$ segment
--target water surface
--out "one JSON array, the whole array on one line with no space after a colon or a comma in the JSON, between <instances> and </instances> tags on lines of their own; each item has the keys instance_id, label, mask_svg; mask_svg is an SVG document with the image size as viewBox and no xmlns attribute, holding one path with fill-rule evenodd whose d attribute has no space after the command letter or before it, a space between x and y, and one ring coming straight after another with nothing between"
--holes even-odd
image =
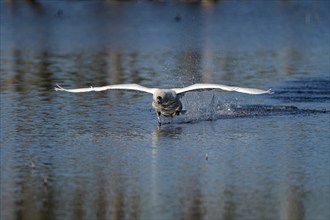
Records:
<instances>
[{"instance_id":1,"label":"water surface","mask_svg":"<svg viewBox=\"0 0 330 220\"><path fill-rule=\"evenodd\" d=\"M1 219L247 219L329 219L330 94L329 61L329 3L325 1L302 1L240 2L220 1L214 4L109 2L105 1L38 1L34 4L16 1L1 1ZM187 93L182 100L186 114L175 118L162 118L166 123L159 128L149 94L115 91L75 94L55 92L53 88L57 83L68 88L95 86L119 83L138 83L145 86L166 88L186 86L199 81L274 90L274 94L257 96L244 94L212 91Z\"/></svg>"}]
</instances>

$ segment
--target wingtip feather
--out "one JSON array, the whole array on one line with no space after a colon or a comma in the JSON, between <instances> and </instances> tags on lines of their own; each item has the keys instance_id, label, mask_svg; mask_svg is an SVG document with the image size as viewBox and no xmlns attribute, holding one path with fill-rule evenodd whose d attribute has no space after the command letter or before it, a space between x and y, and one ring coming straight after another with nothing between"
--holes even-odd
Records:
<instances>
[{"instance_id":1,"label":"wingtip feather","mask_svg":"<svg viewBox=\"0 0 330 220\"><path fill-rule=\"evenodd\" d=\"M54 87L55 91L61 91L66 90L57 84L55 85L58 87Z\"/></svg>"},{"instance_id":2,"label":"wingtip feather","mask_svg":"<svg viewBox=\"0 0 330 220\"><path fill-rule=\"evenodd\" d=\"M274 93L270 88L268 91L267 89L267 94L274 94Z\"/></svg>"}]
</instances>

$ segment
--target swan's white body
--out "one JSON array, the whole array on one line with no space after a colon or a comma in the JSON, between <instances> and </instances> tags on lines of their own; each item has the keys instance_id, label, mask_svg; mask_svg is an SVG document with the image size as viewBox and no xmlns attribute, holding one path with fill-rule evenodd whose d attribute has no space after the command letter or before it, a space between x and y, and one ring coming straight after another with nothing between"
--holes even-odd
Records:
<instances>
[{"instance_id":1,"label":"swan's white body","mask_svg":"<svg viewBox=\"0 0 330 220\"><path fill-rule=\"evenodd\" d=\"M216 84L195 84L187 87L181 88L164 89L154 88L150 88L146 87L136 84L119 84L115 85L111 85L100 87L81 88L75 89L64 89L58 85L55 88L56 91L64 91L74 93L89 92L94 91L117 90L130 90L144 92L148 93L153 94L153 100L152 105L155 110L157 115L158 123L161 124L160 115L163 115L167 117L172 117L178 115L182 112L182 104L180 98L183 94L190 91L218 89L228 91L233 91L250 94L272 94L272 90L263 90L251 88L246 88Z\"/></svg>"}]
</instances>

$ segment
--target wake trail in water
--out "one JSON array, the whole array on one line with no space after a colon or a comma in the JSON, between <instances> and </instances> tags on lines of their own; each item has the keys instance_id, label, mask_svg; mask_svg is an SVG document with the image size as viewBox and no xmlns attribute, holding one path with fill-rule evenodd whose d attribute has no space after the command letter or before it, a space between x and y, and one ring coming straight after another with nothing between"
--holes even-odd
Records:
<instances>
[{"instance_id":1,"label":"wake trail in water","mask_svg":"<svg viewBox=\"0 0 330 220\"><path fill-rule=\"evenodd\" d=\"M192 123L202 121L213 121L223 119L230 119L252 117L278 116L283 115L302 115L319 114L330 113L330 110L322 109L303 109L293 105L243 105L237 104L237 99L221 101L217 100L213 95L211 101L207 104L201 100L195 101L185 105L187 110L185 114L180 115L179 117L173 118L165 118L165 123L175 123L179 124L184 123Z\"/></svg>"}]
</instances>

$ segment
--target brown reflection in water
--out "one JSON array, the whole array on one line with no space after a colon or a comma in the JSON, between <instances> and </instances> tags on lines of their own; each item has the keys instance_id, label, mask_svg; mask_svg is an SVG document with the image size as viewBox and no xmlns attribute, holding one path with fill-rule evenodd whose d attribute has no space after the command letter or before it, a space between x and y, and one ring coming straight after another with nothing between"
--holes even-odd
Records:
<instances>
[{"instance_id":1,"label":"brown reflection in water","mask_svg":"<svg viewBox=\"0 0 330 220\"><path fill-rule=\"evenodd\" d=\"M286 48L281 51L280 58L282 61L282 71L289 75L294 75L300 73L304 73L301 71L306 71L300 68L305 65L302 65L302 62L304 58L301 51L297 48Z\"/></svg>"},{"instance_id":2,"label":"brown reflection in water","mask_svg":"<svg viewBox=\"0 0 330 220\"><path fill-rule=\"evenodd\" d=\"M37 57L31 57L31 54L25 53L20 50L14 50L12 54L12 59L9 55L8 60L13 60L12 66L10 66L6 69L2 69L4 75L1 81L1 91L9 90L13 90L20 94L25 93L31 93L31 88L35 87L35 85L38 85L38 88L44 90L49 91L53 89L53 73L49 69L50 64L48 52L42 51Z\"/></svg>"},{"instance_id":3,"label":"brown reflection in water","mask_svg":"<svg viewBox=\"0 0 330 220\"><path fill-rule=\"evenodd\" d=\"M129 59L129 65L128 63L129 71L129 79L132 79L132 81L139 84L143 79L140 75L140 71L138 65L137 67L137 63L138 59L140 59L139 55L137 51L133 51L128 55Z\"/></svg>"},{"instance_id":4,"label":"brown reflection in water","mask_svg":"<svg viewBox=\"0 0 330 220\"><path fill-rule=\"evenodd\" d=\"M230 220L233 219L237 219L235 218L236 208L236 204L233 197L234 197L234 192L235 190L231 187L227 186L224 190L223 195L224 196L223 207L222 219L226 219Z\"/></svg>"},{"instance_id":5,"label":"brown reflection in water","mask_svg":"<svg viewBox=\"0 0 330 220\"><path fill-rule=\"evenodd\" d=\"M100 167L97 169L95 169L97 181L97 185L96 186L97 190L94 204L92 208L92 214L95 213L96 219L115 219L113 220L122 219L138 219L140 216L140 207L141 197L134 187L129 190L125 186L129 185L126 182L126 178L123 178L122 170L117 159L119 158L113 158L104 159L103 163L107 164L106 167L112 167L109 173L104 172L104 168Z\"/></svg>"},{"instance_id":6,"label":"brown reflection in water","mask_svg":"<svg viewBox=\"0 0 330 220\"><path fill-rule=\"evenodd\" d=\"M120 84L124 83L124 80L123 75L124 77L123 70L124 68L122 63L123 61L122 54L118 52L114 52L116 53L111 53L112 66L114 67L112 72L111 73L112 84Z\"/></svg>"},{"instance_id":7,"label":"brown reflection in water","mask_svg":"<svg viewBox=\"0 0 330 220\"><path fill-rule=\"evenodd\" d=\"M111 213L110 218L113 219L123 219L124 217L124 205L125 207L124 200L124 194L122 190L117 190L112 193L114 194L110 204L111 211L109 212Z\"/></svg>"},{"instance_id":8,"label":"brown reflection in water","mask_svg":"<svg viewBox=\"0 0 330 220\"><path fill-rule=\"evenodd\" d=\"M292 185L288 187L283 196L281 214L281 219L290 219L301 220L305 219L305 208L303 202L304 193L301 187Z\"/></svg>"},{"instance_id":9,"label":"brown reflection in water","mask_svg":"<svg viewBox=\"0 0 330 220\"><path fill-rule=\"evenodd\" d=\"M83 219L85 215L84 203L86 199L85 198L85 192L78 187L76 187L74 191L75 192L72 192L73 199L72 210L73 219L76 220Z\"/></svg>"},{"instance_id":10,"label":"brown reflection in water","mask_svg":"<svg viewBox=\"0 0 330 220\"><path fill-rule=\"evenodd\" d=\"M108 178L110 178L105 187L110 190L107 194L106 192L107 198L104 199L109 202L104 204L105 208L110 211L106 213L110 215L105 216L111 219L138 219L140 215L140 206L141 198L139 194L134 190L130 191L122 185L128 184L121 178L119 173L114 175L113 174ZM103 218L98 218L101 219Z\"/></svg>"},{"instance_id":11,"label":"brown reflection in water","mask_svg":"<svg viewBox=\"0 0 330 220\"><path fill-rule=\"evenodd\" d=\"M205 214L205 206L203 203L203 202L200 190L199 189L197 190L193 190L189 192L187 192L184 199L183 206L185 211L183 214L183 219L187 219L188 220L193 219L191 220L197 219L195 220L202 219Z\"/></svg>"},{"instance_id":12,"label":"brown reflection in water","mask_svg":"<svg viewBox=\"0 0 330 220\"><path fill-rule=\"evenodd\" d=\"M13 69L16 74L11 78L13 79L6 81L13 84L8 85L11 86L13 86L16 92L24 92L24 91L26 88L24 84L22 82L26 79L25 74L26 74L26 70L25 66L27 66L27 63L25 63L24 54L19 50L15 50L13 53L13 58L14 62ZM3 85L6 86L6 85L7 84Z\"/></svg>"},{"instance_id":13,"label":"brown reflection in water","mask_svg":"<svg viewBox=\"0 0 330 220\"><path fill-rule=\"evenodd\" d=\"M107 208L106 189L106 182L104 178L104 174L100 171L102 170L97 170L97 182L98 188L96 198L95 210L97 219L106 219L107 215L107 211L108 207Z\"/></svg>"},{"instance_id":14,"label":"brown reflection in water","mask_svg":"<svg viewBox=\"0 0 330 220\"><path fill-rule=\"evenodd\" d=\"M36 75L36 81L39 82L40 88L39 90L41 90L40 95L42 98L43 96L42 101L46 101L50 102L52 97L54 97L48 92L53 90L54 83L53 85L54 80L53 77L54 73L50 70L51 62L48 60L50 60L49 53L45 51L43 51L40 58L40 62L37 63L38 67L39 66L37 71L38 71Z\"/></svg>"},{"instance_id":15,"label":"brown reflection in water","mask_svg":"<svg viewBox=\"0 0 330 220\"><path fill-rule=\"evenodd\" d=\"M142 82L145 77L140 75L139 67L136 64L139 58L139 54L135 51L128 54L122 53L119 51L100 51L95 54L91 54L92 58L87 57L80 53L68 55L64 57L59 55L51 54L47 51L43 50L36 54L31 54L23 50L14 50L11 57L9 53L4 60L13 60L12 65L8 65L1 70L3 72L1 80L1 91L14 90L20 94L26 92L30 93L32 88L36 88L38 90L42 90L44 95L49 94L50 91L53 91L55 84L65 81L70 80L76 83L71 83L70 87L85 87L92 84L94 86L101 86L109 84L125 83L127 77L129 82L136 83ZM50 60L53 59L57 59L67 65L71 65L71 67L61 67L59 63ZM65 78L61 76L64 72Z\"/></svg>"},{"instance_id":16,"label":"brown reflection in water","mask_svg":"<svg viewBox=\"0 0 330 220\"><path fill-rule=\"evenodd\" d=\"M231 53L227 53L220 62L220 64L222 72L222 77L221 75L222 80L229 81L227 82L234 81L235 77L235 67L237 64L236 62L238 58L233 54Z\"/></svg>"},{"instance_id":17,"label":"brown reflection in water","mask_svg":"<svg viewBox=\"0 0 330 220\"><path fill-rule=\"evenodd\" d=\"M90 62L85 63L85 70L83 71L88 71L88 75L90 76L90 86L102 86L108 83L108 72L110 64L109 63L107 59L111 51L103 50L101 51L96 52L96 54L90 55L93 57L88 58L84 58L83 62L85 62L90 59Z\"/></svg>"},{"instance_id":18,"label":"brown reflection in water","mask_svg":"<svg viewBox=\"0 0 330 220\"><path fill-rule=\"evenodd\" d=\"M52 183L52 168L47 168L42 162L37 160L34 164L34 166L23 166L20 170L19 177L19 181L16 181L15 185L16 185L15 189L19 191L20 196L16 200L14 204L6 204L8 207L15 206L14 211L15 219L51 219L49 220L55 219L56 207L56 197Z\"/></svg>"}]
</instances>

